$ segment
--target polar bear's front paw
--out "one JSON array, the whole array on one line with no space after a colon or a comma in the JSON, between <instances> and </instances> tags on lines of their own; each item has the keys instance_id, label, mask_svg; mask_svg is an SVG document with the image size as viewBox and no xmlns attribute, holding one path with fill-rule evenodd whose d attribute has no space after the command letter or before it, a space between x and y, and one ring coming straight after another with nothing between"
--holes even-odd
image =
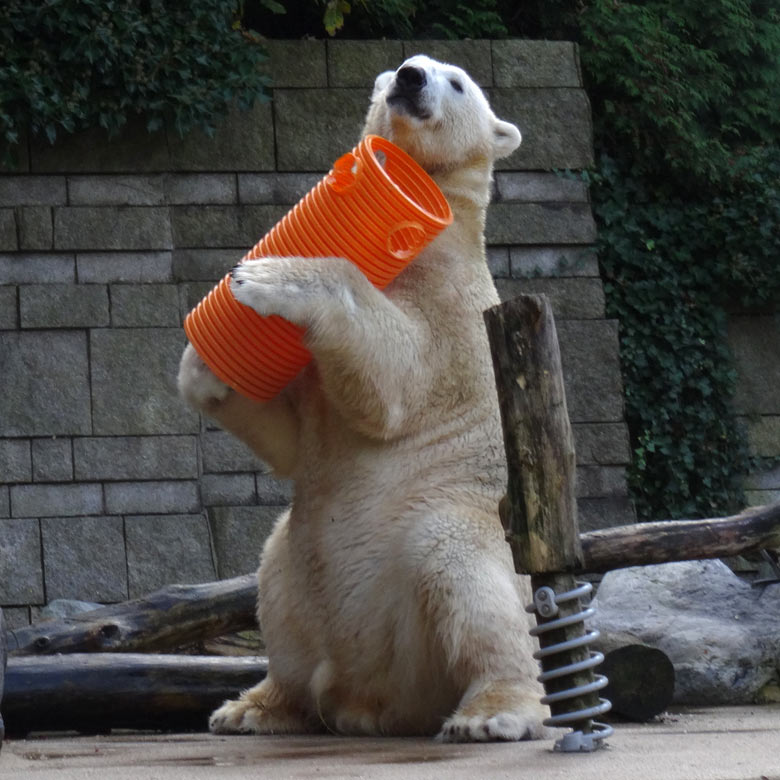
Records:
<instances>
[{"instance_id":1,"label":"polar bear's front paw","mask_svg":"<svg viewBox=\"0 0 780 780\"><path fill-rule=\"evenodd\" d=\"M181 358L178 375L178 385L180 393L190 405L199 410L206 410L224 400L232 390L216 377L204 363L191 344L188 344Z\"/></svg>"},{"instance_id":2,"label":"polar bear's front paw","mask_svg":"<svg viewBox=\"0 0 780 780\"><path fill-rule=\"evenodd\" d=\"M248 306L263 316L277 315L289 321L304 327L310 324L312 288L306 282L301 269L294 266L295 260L290 258L263 258L259 260L247 261L235 267L232 272L231 291L238 301Z\"/></svg>"},{"instance_id":3,"label":"polar bear's front paw","mask_svg":"<svg viewBox=\"0 0 780 780\"><path fill-rule=\"evenodd\" d=\"M253 706L250 702L240 699L238 700L229 700L212 713L209 719L209 729L212 733L219 734L251 733L252 729L248 724L244 724L245 715Z\"/></svg>"},{"instance_id":4,"label":"polar bear's front paw","mask_svg":"<svg viewBox=\"0 0 780 780\"><path fill-rule=\"evenodd\" d=\"M549 737L554 732L542 725L549 712L532 692L521 692L517 684L499 682L491 684L464 704L444 724L437 739L446 742L474 742L531 740Z\"/></svg>"},{"instance_id":5,"label":"polar bear's front paw","mask_svg":"<svg viewBox=\"0 0 780 780\"><path fill-rule=\"evenodd\" d=\"M444 742L468 742L513 741L539 739L546 736L546 729L542 725L541 720L533 717L529 719L518 713L508 712L489 716L468 716L455 715L446 721L439 735L439 739Z\"/></svg>"}]
</instances>

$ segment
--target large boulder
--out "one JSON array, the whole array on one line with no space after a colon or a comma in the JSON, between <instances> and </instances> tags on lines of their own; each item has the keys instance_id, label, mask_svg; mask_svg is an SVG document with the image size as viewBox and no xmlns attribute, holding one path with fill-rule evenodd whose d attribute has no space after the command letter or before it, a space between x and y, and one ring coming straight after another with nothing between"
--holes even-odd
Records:
<instances>
[{"instance_id":1,"label":"large boulder","mask_svg":"<svg viewBox=\"0 0 780 780\"><path fill-rule=\"evenodd\" d=\"M745 704L769 700L777 690L780 673L780 583L756 589L739 578L722 561L710 560L666 564L617 570L607 573L600 585L594 603L597 615L589 622L603 634L596 645L603 653L625 645L640 643L662 650L673 663L675 671L675 702L691 704Z\"/></svg>"}]
</instances>

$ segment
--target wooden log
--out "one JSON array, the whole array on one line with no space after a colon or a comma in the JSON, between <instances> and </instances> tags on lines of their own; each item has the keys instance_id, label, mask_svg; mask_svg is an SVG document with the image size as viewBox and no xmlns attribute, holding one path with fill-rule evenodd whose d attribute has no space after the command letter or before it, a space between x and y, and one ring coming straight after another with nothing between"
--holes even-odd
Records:
<instances>
[{"instance_id":1,"label":"wooden log","mask_svg":"<svg viewBox=\"0 0 780 780\"><path fill-rule=\"evenodd\" d=\"M672 702L674 692L675 676L673 664L666 654L658 649L639 644L629 644L606 653L604 661L598 671L608 677L609 683L602 693L612 704L612 713L631 721L644 722L664 712Z\"/></svg>"},{"instance_id":2,"label":"wooden log","mask_svg":"<svg viewBox=\"0 0 780 780\"><path fill-rule=\"evenodd\" d=\"M780 501L767 506L748 509L738 515L721 518L673 521L669 520L623 526L589 532L581 535L583 558L582 571L596 573L632 566L654 564L676 561L726 557L767 549L780 547Z\"/></svg>"},{"instance_id":3,"label":"wooden log","mask_svg":"<svg viewBox=\"0 0 780 780\"><path fill-rule=\"evenodd\" d=\"M490 342L503 428L509 478L503 522L509 526L507 534L517 570L529 574L570 571L583 567L576 516L575 479L575 449L567 411L558 342L551 308L545 296L522 295L517 298L485 311L484 317Z\"/></svg>"},{"instance_id":4,"label":"wooden log","mask_svg":"<svg viewBox=\"0 0 780 780\"><path fill-rule=\"evenodd\" d=\"M3 705L8 735L23 736L31 731L72 730L90 733L105 733L115 728L150 729L167 731L206 730L209 713L226 699L235 697L243 690L260 682L267 674L267 659L169 655L99 653L46 656L29 656L9 659Z\"/></svg>"},{"instance_id":5,"label":"wooden log","mask_svg":"<svg viewBox=\"0 0 780 780\"><path fill-rule=\"evenodd\" d=\"M10 656L83 652L142 652L171 650L190 642L256 627L255 610L257 594L256 575L250 574L232 579L198 585L171 585L141 598L83 613L69 618L42 622L29 627L8 632Z\"/></svg>"}]
</instances>

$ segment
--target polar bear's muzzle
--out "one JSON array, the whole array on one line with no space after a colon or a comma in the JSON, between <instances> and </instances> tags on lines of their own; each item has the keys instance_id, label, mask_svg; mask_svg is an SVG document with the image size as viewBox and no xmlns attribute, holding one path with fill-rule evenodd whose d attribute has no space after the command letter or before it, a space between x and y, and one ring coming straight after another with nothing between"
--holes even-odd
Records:
<instances>
[{"instance_id":1,"label":"polar bear's muzzle","mask_svg":"<svg viewBox=\"0 0 780 780\"><path fill-rule=\"evenodd\" d=\"M410 65L404 65L396 72L394 81L387 95L387 104L395 109L419 119L428 119L431 115L430 111L426 108L424 98L424 89L427 84L426 71L422 68Z\"/></svg>"}]
</instances>

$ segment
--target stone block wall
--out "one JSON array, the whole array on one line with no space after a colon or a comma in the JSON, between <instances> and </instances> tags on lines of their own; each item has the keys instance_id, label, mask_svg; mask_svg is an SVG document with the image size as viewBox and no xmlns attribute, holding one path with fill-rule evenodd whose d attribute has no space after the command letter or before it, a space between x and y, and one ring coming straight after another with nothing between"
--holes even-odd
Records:
<instances>
[{"instance_id":1,"label":"stone block wall","mask_svg":"<svg viewBox=\"0 0 780 780\"><path fill-rule=\"evenodd\" d=\"M170 130L150 135L138 124L110 142L97 130L62 139L54 146L35 140L24 148L19 170L0 175L0 602L11 626L28 622L41 604L62 597L110 602L140 595L165 583L204 581L254 570L261 543L291 493L242 445L189 410L176 395L175 376L183 344L182 318L226 271L357 141L375 75L419 51L462 65L485 87L498 114L520 126L525 141L517 152L499 165L487 230L490 264L504 297L528 290L550 295L558 322L569 405L577 446L581 524L584 529L634 520L623 474L630 455L623 410L616 323L604 318L604 295L591 245L596 233L584 184L558 176L552 169L580 169L592 161L590 113L574 45L560 42L499 42L294 41L270 43L273 101L227 116L212 139L196 133L181 140Z\"/></svg>"},{"instance_id":2,"label":"stone block wall","mask_svg":"<svg viewBox=\"0 0 780 780\"><path fill-rule=\"evenodd\" d=\"M746 431L750 453L759 459L756 470L748 476L745 485L746 498L750 505L762 505L780 500L780 311L773 313L748 314L744 313L731 315L729 322L729 344L735 357L738 379L735 403Z\"/></svg>"}]
</instances>

